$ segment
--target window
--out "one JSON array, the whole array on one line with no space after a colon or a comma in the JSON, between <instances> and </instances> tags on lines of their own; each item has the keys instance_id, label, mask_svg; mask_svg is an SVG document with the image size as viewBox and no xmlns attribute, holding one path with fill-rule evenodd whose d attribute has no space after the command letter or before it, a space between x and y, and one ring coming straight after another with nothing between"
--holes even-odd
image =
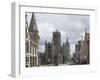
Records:
<instances>
[{"instance_id":1,"label":"window","mask_svg":"<svg viewBox=\"0 0 100 80\"><path fill-rule=\"evenodd\" d=\"M26 41L26 53L29 53L29 41Z\"/></svg>"}]
</instances>

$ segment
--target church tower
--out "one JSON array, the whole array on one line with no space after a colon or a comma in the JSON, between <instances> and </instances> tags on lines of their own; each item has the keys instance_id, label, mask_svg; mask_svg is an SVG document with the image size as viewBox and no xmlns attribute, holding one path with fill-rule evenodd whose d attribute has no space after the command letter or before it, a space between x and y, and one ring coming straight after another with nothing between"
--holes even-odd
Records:
<instances>
[{"instance_id":1,"label":"church tower","mask_svg":"<svg viewBox=\"0 0 100 80\"><path fill-rule=\"evenodd\" d=\"M56 30L57 31L53 32L53 38L54 50L54 65L57 66L58 66L58 65L60 62L60 55L61 43L61 33L60 32Z\"/></svg>"},{"instance_id":2,"label":"church tower","mask_svg":"<svg viewBox=\"0 0 100 80\"><path fill-rule=\"evenodd\" d=\"M71 57L70 52L70 44L67 36L66 47L66 53L67 61L69 62Z\"/></svg>"},{"instance_id":3,"label":"church tower","mask_svg":"<svg viewBox=\"0 0 100 80\"><path fill-rule=\"evenodd\" d=\"M60 48L61 44L61 33L60 32L56 30L57 31L53 32L53 41L55 46L59 46Z\"/></svg>"},{"instance_id":4,"label":"church tower","mask_svg":"<svg viewBox=\"0 0 100 80\"><path fill-rule=\"evenodd\" d=\"M26 67L33 67L33 66L38 66L38 52L37 52L37 49L38 49L38 42L39 42L39 32L38 32L38 28L37 29L36 20L35 19L34 13L33 12L31 18L29 27L27 27L25 32L28 33L29 37L25 37L26 40L26 46L25 46L27 50L26 50ZM28 26L28 22L27 22L27 15L26 15L26 21L25 21L26 22L26 26ZM28 50L28 51L27 51Z\"/></svg>"}]
</instances>

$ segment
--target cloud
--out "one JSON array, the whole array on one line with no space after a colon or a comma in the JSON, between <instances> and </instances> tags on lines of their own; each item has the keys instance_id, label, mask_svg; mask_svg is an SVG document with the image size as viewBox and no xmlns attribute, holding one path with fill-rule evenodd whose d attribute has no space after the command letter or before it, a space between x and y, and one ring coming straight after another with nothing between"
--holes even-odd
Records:
<instances>
[{"instance_id":1,"label":"cloud","mask_svg":"<svg viewBox=\"0 0 100 80\"><path fill-rule=\"evenodd\" d=\"M37 21L37 24L39 32L40 38L40 42L42 40L43 41L48 40L46 41L51 41L52 37L52 33L55 29L53 24L46 22L42 23L38 23Z\"/></svg>"},{"instance_id":2,"label":"cloud","mask_svg":"<svg viewBox=\"0 0 100 80\"><path fill-rule=\"evenodd\" d=\"M52 40L52 32L56 30L57 28L61 33L61 38L62 44L64 41L65 43L68 36L71 46L71 55L75 50L75 42L76 44L78 40L82 38L81 37L84 33L85 32L85 28L87 28L88 33L89 31L89 16L75 15L69 15L49 14L35 13L36 22L38 27L40 37L39 46L39 50L41 51L45 50L44 49L45 40L50 41Z\"/></svg>"},{"instance_id":3,"label":"cloud","mask_svg":"<svg viewBox=\"0 0 100 80\"><path fill-rule=\"evenodd\" d=\"M44 52L45 50L45 45L43 44L44 45L39 45L39 47L38 51L40 52Z\"/></svg>"}]
</instances>

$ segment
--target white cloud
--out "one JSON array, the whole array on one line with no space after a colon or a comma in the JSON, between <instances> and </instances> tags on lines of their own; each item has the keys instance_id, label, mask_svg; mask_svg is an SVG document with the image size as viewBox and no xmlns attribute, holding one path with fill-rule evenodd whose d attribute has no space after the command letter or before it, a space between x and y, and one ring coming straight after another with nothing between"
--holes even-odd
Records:
<instances>
[{"instance_id":1,"label":"white cloud","mask_svg":"<svg viewBox=\"0 0 100 80\"><path fill-rule=\"evenodd\" d=\"M88 32L89 30L89 16L75 15L65 15L51 14L47 14L35 13L36 22L39 30L40 39L39 43L40 45L39 50L42 51L44 50L44 44L46 39L49 41L53 40L52 39L52 32L56 30L57 28L61 33L61 37L62 43L65 42L67 37L68 37L71 44L71 55L75 50L75 42L76 44L78 40L82 38L81 37L84 33L86 27ZM27 15L30 16L30 15L31 14Z\"/></svg>"},{"instance_id":2,"label":"white cloud","mask_svg":"<svg viewBox=\"0 0 100 80\"><path fill-rule=\"evenodd\" d=\"M39 45L39 50L38 48L39 52L44 52L45 50L45 45Z\"/></svg>"},{"instance_id":3,"label":"white cloud","mask_svg":"<svg viewBox=\"0 0 100 80\"><path fill-rule=\"evenodd\" d=\"M52 32L55 30L54 25L53 25L50 23L39 23L39 25L37 21L38 30L39 28L40 41L42 40L43 41L48 40L46 41L51 41L52 36Z\"/></svg>"}]
</instances>

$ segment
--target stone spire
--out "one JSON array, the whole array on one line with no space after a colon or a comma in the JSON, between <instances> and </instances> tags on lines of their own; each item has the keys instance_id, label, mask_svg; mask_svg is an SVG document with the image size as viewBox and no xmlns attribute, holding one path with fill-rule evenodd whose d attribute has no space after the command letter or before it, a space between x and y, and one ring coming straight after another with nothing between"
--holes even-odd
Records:
<instances>
[{"instance_id":1,"label":"stone spire","mask_svg":"<svg viewBox=\"0 0 100 80\"><path fill-rule=\"evenodd\" d=\"M28 26L27 15L26 13L25 18L25 24L27 28Z\"/></svg>"},{"instance_id":2,"label":"stone spire","mask_svg":"<svg viewBox=\"0 0 100 80\"><path fill-rule=\"evenodd\" d=\"M67 43L69 43L68 38L67 36Z\"/></svg>"},{"instance_id":3,"label":"stone spire","mask_svg":"<svg viewBox=\"0 0 100 80\"><path fill-rule=\"evenodd\" d=\"M87 28L85 28L85 33L87 33Z\"/></svg>"},{"instance_id":4,"label":"stone spire","mask_svg":"<svg viewBox=\"0 0 100 80\"><path fill-rule=\"evenodd\" d=\"M47 40L45 40L45 44L47 44Z\"/></svg>"},{"instance_id":5,"label":"stone spire","mask_svg":"<svg viewBox=\"0 0 100 80\"><path fill-rule=\"evenodd\" d=\"M37 27L35 17L33 12L32 15L30 23L30 31L38 30Z\"/></svg>"},{"instance_id":6,"label":"stone spire","mask_svg":"<svg viewBox=\"0 0 100 80\"><path fill-rule=\"evenodd\" d=\"M81 36L81 41L83 41L83 36Z\"/></svg>"}]
</instances>

